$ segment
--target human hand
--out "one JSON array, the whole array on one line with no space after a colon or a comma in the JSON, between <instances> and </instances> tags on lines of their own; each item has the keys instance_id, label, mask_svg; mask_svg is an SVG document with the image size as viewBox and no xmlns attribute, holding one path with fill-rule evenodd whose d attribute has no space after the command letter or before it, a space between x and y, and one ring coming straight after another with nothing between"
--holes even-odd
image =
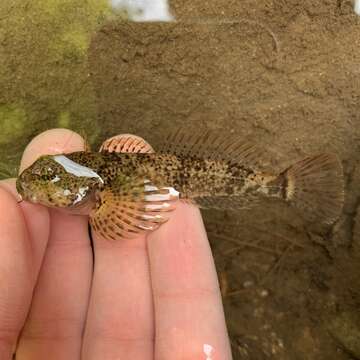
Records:
<instances>
[{"instance_id":1,"label":"human hand","mask_svg":"<svg viewBox=\"0 0 360 360\"><path fill-rule=\"evenodd\" d=\"M18 203L14 180L0 181L0 359L11 359L15 347L17 360L47 359L58 360L86 359L175 360L180 359L229 360L231 355L215 268L199 210L193 206L179 203L168 221L155 231L132 239L122 239L112 242L106 240L93 233L93 250L88 232L88 218L84 216L75 216L41 206L25 202ZM40 134L27 147L22 158L21 169L27 168L41 154L72 152L83 150L84 142L80 136L70 131L57 129Z\"/></svg>"}]
</instances>

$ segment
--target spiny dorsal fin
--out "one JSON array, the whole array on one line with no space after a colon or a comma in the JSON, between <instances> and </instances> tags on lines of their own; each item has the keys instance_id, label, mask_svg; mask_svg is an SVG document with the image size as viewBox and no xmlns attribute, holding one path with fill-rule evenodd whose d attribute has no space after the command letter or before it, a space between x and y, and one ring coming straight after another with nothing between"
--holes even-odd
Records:
<instances>
[{"instance_id":1,"label":"spiny dorsal fin","mask_svg":"<svg viewBox=\"0 0 360 360\"><path fill-rule=\"evenodd\" d=\"M237 136L230 134L220 134L213 131L192 131L179 129L167 137L167 141L163 146L159 148L159 152L164 153L170 153L179 156L189 156L214 160L222 160L230 162L232 164L241 164L256 169L261 168L261 163L264 157L264 153L258 149L255 145L243 140Z\"/></svg>"},{"instance_id":2,"label":"spiny dorsal fin","mask_svg":"<svg viewBox=\"0 0 360 360\"><path fill-rule=\"evenodd\" d=\"M153 153L154 151L150 144L140 137L130 134L120 134L122 135L117 135L106 140L104 142L101 146L99 152L117 152L122 153L120 152L139 153Z\"/></svg>"}]
</instances>

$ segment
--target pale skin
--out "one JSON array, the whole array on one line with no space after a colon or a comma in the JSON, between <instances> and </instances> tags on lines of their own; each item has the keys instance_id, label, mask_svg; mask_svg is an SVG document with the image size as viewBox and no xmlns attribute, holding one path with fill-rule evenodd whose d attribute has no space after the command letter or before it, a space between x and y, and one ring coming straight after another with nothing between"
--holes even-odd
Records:
<instances>
[{"instance_id":1,"label":"pale skin","mask_svg":"<svg viewBox=\"0 0 360 360\"><path fill-rule=\"evenodd\" d=\"M213 259L199 210L191 205L178 203L169 221L153 232L133 239L121 239L111 242L100 237L93 233L94 249L93 253L88 232L88 218L84 216L75 216L25 202L18 203L14 180L0 181L0 359L10 360L16 347L16 360L78 360L110 360L121 359L144 360L231 360L231 355L220 293ZM30 143L23 154L21 169L25 168L42 154L62 153L83 150L85 141L77 134L65 129L54 129L41 134Z\"/></svg>"}]
</instances>

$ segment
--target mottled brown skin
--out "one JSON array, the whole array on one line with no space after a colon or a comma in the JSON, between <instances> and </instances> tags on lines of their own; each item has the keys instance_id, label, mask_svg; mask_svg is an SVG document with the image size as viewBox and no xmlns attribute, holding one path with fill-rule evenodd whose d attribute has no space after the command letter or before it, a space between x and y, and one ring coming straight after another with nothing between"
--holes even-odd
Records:
<instances>
[{"instance_id":1,"label":"mottled brown skin","mask_svg":"<svg viewBox=\"0 0 360 360\"><path fill-rule=\"evenodd\" d=\"M149 180L158 187L171 186L180 192L181 198L195 200L203 197L240 196L248 197L263 195L281 197L283 192L278 186L273 187L271 193L266 183L277 178L273 176L261 175L246 167L226 161L201 159L195 157L158 154L108 153L75 152L64 156L79 164L85 166L95 171L103 181L76 176L67 172L62 166L54 161L52 156L45 156L40 158L29 168L22 173L18 181L18 191L25 200L42 203L48 206L66 208L73 207L80 188L88 188L86 196L75 207L79 207L88 200L94 201L94 194L96 190L109 189L116 193L120 188L123 193L126 187L133 194L138 194L141 201L141 188L145 180ZM68 190L72 193L62 197L64 190ZM54 183L52 181L56 175L60 180ZM139 185L138 193L133 189Z\"/></svg>"},{"instance_id":2,"label":"mottled brown skin","mask_svg":"<svg viewBox=\"0 0 360 360\"><path fill-rule=\"evenodd\" d=\"M52 207L66 208L74 206L76 195L80 188L88 188L82 200L75 205L80 208L82 204L93 198L94 190L98 181L94 179L82 177L77 177L67 172L61 165L54 161L52 155L47 155L41 157L33 164L22 172L18 179L16 184L18 193L22 196L23 200L28 200L37 203ZM63 190L68 190L68 193L64 194ZM60 180L52 182L56 178Z\"/></svg>"},{"instance_id":3,"label":"mottled brown skin","mask_svg":"<svg viewBox=\"0 0 360 360\"><path fill-rule=\"evenodd\" d=\"M79 152L66 155L71 160L94 170L104 181L104 187L122 185L125 176L130 179L149 180L158 187L171 186L180 192L182 198L192 199L207 196L258 196L264 195L282 197L282 191L274 181L278 177L257 173L247 167L225 161L201 159L194 156L188 156L157 154L107 153L94 153ZM272 181L274 186L270 192L267 184ZM120 184L117 179L121 179Z\"/></svg>"}]
</instances>

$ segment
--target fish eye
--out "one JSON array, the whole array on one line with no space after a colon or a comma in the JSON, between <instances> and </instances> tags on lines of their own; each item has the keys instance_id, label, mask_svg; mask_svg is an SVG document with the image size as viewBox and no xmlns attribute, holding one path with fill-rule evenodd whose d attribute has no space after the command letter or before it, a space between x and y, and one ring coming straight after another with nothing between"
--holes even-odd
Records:
<instances>
[{"instance_id":1,"label":"fish eye","mask_svg":"<svg viewBox=\"0 0 360 360\"><path fill-rule=\"evenodd\" d=\"M48 179L53 177L53 175L47 170L49 169L43 168L39 166L40 167L34 167L31 172L32 176L33 176L39 179L44 180L48 180Z\"/></svg>"}]
</instances>

